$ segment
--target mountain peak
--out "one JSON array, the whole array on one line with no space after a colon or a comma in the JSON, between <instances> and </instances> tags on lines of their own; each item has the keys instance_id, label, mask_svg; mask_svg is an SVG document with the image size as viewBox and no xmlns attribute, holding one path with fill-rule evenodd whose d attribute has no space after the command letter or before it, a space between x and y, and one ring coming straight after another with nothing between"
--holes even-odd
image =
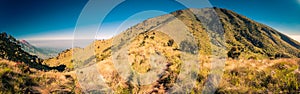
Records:
<instances>
[{"instance_id":1,"label":"mountain peak","mask_svg":"<svg viewBox=\"0 0 300 94\"><path fill-rule=\"evenodd\" d=\"M162 30L172 29L173 32L178 32L175 30L182 30L178 27L174 27L174 25L180 26L182 23L186 26L188 31L195 36L195 40L199 42L198 45L200 48L200 52L205 55L211 53L211 49L211 43L208 43L207 40L211 39L208 33L211 32L212 33L216 31L220 34L225 37L226 43L220 45L226 45L228 52L226 53L230 54L231 49L238 48L242 51L237 51L241 57L248 58L256 57L263 58L275 58L296 57L300 57L300 43L294 40L272 28L268 26L250 19L233 11L222 8L212 7L214 8L209 8L197 9L193 8L181 10L174 11L169 14L149 19L129 29L124 32L143 32L151 30L155 27L166 28ZM219 43L223 43L222 40L215 40ZM176 19L172 19L172 17L176 17ZM144 30L139 30L140 27ZM175 20L181 20L179 21L173 21ZM167 25L171 23L173 25ZM212 44L213 46L218 44ZM157 23L159 24L152 24Z\"/></svg>"}]
</instances>

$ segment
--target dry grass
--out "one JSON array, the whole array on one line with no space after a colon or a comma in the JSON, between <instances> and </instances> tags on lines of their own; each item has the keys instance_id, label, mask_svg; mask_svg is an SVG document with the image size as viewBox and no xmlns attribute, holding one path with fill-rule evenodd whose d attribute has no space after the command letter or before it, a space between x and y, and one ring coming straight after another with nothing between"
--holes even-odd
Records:
<instances>
[{"instance_id":1,"label":"dry grass","mask_svg":"<svg viewBox=\"0 0 300 94\"><path fill-rule=\"evenodd\" d=\"M227 60L226 63L224 74L223 76L217 92L222 93L268 93L272 92L274 93L278 92L287 93L294 93L298 92L299 93L300 82L299 77L300 77L299 73L296 73L299 71L299 67L298 62L300 62L299 59L285 59L269 60L265 59L263 60Z\"/></svg>"},{"instance_id":2,"label":"dry grass","mask_svg":"<svg viewBox=\"0 0 300 94\"><path fill-rule=\"evenodd\" d=\"M50 71L46 72L37 70L32 68L30 68L23 63L18 63L6 60L0 60L0 64L1 70L0 68L1 84L0 82L1 93L41 93L45 94L50 93L79 93L81 92L75 76L74 72L68 72L62 73L54 71Z\"/></svg>"},{"instance_id":3,"label":"dry grass","mask_svg":"<svg viewBox=\"0 0 300 94\"><path fill-rule=\"evenodd\" d=\"M154 82L148 85L140 85L132 83L130 80L126 80L120 76L111 60L111 50L105 50L105 55L97 54L98 64L99 69L100 73L104 78L109 87L110 87L117 93L162 93L166 93L167 90L170 89L175 82L181 66L180 55L180 51L176 50L177 44L171 45L173 46L168 46L168 41L171 39L162 33L154 31L149 32L151 31L141 34L134 39L128 47L132 47L128 50L130 58L129 59L132 69L140 73L147 73L152 68L149 63L149 58L152 53L160 52L165 56L167 60L166 64L171 63L167 70L163 70L166 74L156 80L158 82ZM250 59L229 59L229 57L226 61L221 81L217 89L216 93L276 93L280 92L285 93L292 93L299 92L300 81L299 64L298 64L300 60L296 58L278 59L273 60L260 58ZM200 55L200 69L197 80L196 85L193 89L192 93L197 93L202 92L204 83L206 83L207 77L211 71L211 56L204 55ZM97 41L96 45L100 45L101 49L97 49L95 53L101 53L105 48L109 48L110 42Z\"/></svg>"},{"instance_id":4,"label":"dry grass","mask_svg":"<svg viewBox=\"0 0 300 94\"><path fill-rule=\"evenodd\" d=\"M51 58L50 58L43 61L43 63L51 67L56 66L62 65L62 64L66 65L66 69L69 70L69 71L74 69L74 66L72 62L73 56L72 58L73 54L73 51L76 51L80 49L78 48L72 48L74 49L69 49L64 51L57 55L59 56Z\"/></svg>"}]
</instances>

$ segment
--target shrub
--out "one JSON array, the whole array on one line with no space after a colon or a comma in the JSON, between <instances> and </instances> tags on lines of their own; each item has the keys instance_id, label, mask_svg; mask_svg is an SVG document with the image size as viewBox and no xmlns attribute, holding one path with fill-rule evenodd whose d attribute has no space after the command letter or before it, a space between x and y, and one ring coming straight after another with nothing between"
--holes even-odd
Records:
<instances>
[{"instance_id":1,"label":"shrub","mask_svg":"<svg viewBox=\"0 0 300 94\"><path fill-rule=\"evenodd\" d=\"M237 47L235 46L231 48L231 49L227 54L229 58L238 59L243 51L242 47Z\"/></svg>"}]
</instances>

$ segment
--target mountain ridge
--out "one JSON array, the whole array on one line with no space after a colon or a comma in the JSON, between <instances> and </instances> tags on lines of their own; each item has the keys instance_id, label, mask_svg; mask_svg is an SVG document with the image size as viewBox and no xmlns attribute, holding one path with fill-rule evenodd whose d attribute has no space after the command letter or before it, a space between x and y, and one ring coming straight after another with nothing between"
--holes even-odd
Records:
<instances>
[{"instance_id":1,"label":"mountain ridge","mask_svg":"<svg viewBox=\"0 0 300 94\"><path fill-rule=\"evenodd\" d=\"M131 37L129 36L125 36L129 33L135 33L131 35L136 35L139 33L150 31L158 27L167 22L172 20L172 15L184 23L188 27L192 29L188 29L195 37L198 42L206 41L210 39L208 34L206 28L211 28L203 25L197 17L191 12L202 14L209 13L210 11L214 11L218 14L213 14L219 16L222 26L227 26L227 28L224 28L225 34L226 43L221 45L226 45L226 51L227 57L231 58L235 58L258 59L269 58L273 59L277 58L281 58L300 57L300 55L296 52L300 52L300 43L294 40L272 28L268 26L254 21L246 17L247 16L240 15L230 10L219 8L213 7L215 8L210 8L198 9L194 8L182 10L178 10L165 15L160 16L151 18L146 20L131 27L110 39L104 40L94 40L96 41L90 45L95 44L95 53L97 58L100 58L100 60L104 60L101 58L106 58L110 56L106 51L104 51L107 55L100 53L104 50L97 50L100 49L111 49L111 46L115 38L122 37ZM211 47L212 44L208 42L198 43L199 50L200 54L205 55L209 55L214 50ZM57 57L56 62L70 62L73 60L67 56L69 58L66 60L61 60ZM271 40L264 43L263 44L259 37L266 37L265 39L263 40ZM70 49L58 54L62 55L65 53L70 53L73 49ZM284 46L281 45L283 44L295 46L296 47ZM279 40L282 36L286 41ZM289 49L288 51L280 49L285 48ZM262 48L265 44L268 48ZM281 44L280 46L276 46L276 43ZM209 17L201 17L204 18L208 18L212 15L207 16ZM186 20L184 19L192 19L192 21ZM256 30L255 28L258 28L262 30ZM270 45L276 47L275 50L274 47L270 47ZM249 24L255 24L252 26ZM260 36L254 36L258 34ZM171 30L176 30L175 28ZM271 35L267 37L266 35ZM215 41L220 41L219 39ZM101 45L106 45L102 47ZM103 41L105 44L102 44ZM279 35L279 39L277 35ZM292 55L289 53L293 53ZM249 23L245 24L242 23Z\"/></svg>"},{"instance_id":2,"label":"mountain ridge","mask_svg":"<svg viewBox=\"0 0 300 94\"><path fill-rule=\"evenodd\" d=\"M64 71L66 66L64 65L60 65L52 67L50 67L46 65L42 64L43 59L40 58L34 55L32 55L23 50L19 42L20 42L10 35L4 32L0 33L0 45L1 43L0 50L0 58L17 62L22 62L26 64L28 66L32 68L38 69L39 70L48 71L53 70Z\"/></svg>"},{"instance_id":3,"label":"mountain ridge","mask_svg":"<svg viewBox=\"0 0 300 94\"><path fill-rule=\"evenodd\" d=\"M178 47L181 43L176 43L172 37L163 33L177 32L180 30L185 30L195 37L197 47L188 50L199 50L199 54L201 59L200 64L207 68L209 65L210 57L214 52L226 54L230 63L232 61L236 62L240 60L247 60L247 65L242 62L237 63L241 64L245 67L251 65L251 62L256 62L258 66L259 64L268 66L269 61L266 63L259 60L272 59L277 59L279 63L282 58L299 58L299 42L296 41L270 27L254 21L246 17L226 9L218 8L207 8L205 9L190 9L180 10L164 15L148 19L131 27L110 39L104 40L96 40L91 44L83 49L87 51L94 51L90 53L95 55L84 55L92 57L84 57L87 58L80 61L89 66L96 66L100 67L99 71L112 89L120 93L125 92L135 93L142 92L165 92L170 89L176 80L181 63L179 53L185 50ZM122 49L122 47L129 47L128 54L130 58L128 62L135 71L143 73L148 72L152 70L148 60L149 58L149 54L158 53L164 55L168 61L163 63L167 65L165 71L167 74L162 75L162 77L157 79L157 82L147 86L141 86L133 84L130 80L125 80L121 78L116 69L112 60L113 56L112 55L114 49ZM74 63L71 56L67 56L68 60L57 60L61 62ZM86 88L82 91L94 91L90 88ZM219 49L223 46L227 47L225 51ZM197 86L198 92L202 90L201 86ZM131 76L126 79L135 79L135 76ZM74 53L80 56L81 57L83 53ZM288 60L293 62L294 67L296 60ZM68 54L72 51L70 50L63 53ZM87 63L84 61L97 61L95 62ZM197 80L203 84L204 76L202 80ZM202 72L206 73L204 69L199 74L200 76ZM218 38L223 36L225 40ZM212 23L215 21L220 21L216 23ZM218 30L217 34L213 33ZM113 45L116 43L121 45ZM258 93L262 91L254 91ZM213 40L213 44L212 42L208 40ZM121 46L119 47L114 47L115 46Z\"/></svg>"},{"instance_id":4,"label":"mountain ridge","mask_svg":"<svg viewBox=\"0 0 300 94\"><path fill-rule=\"evenodd\" d=\"M244 26L249 29L246 29L242 27L236 28L238 30L234 30L227 28L224 29L228 29L224 31L235 31L235 39L240 42L243 42L243 39L249 40L247 41L253 44L251 45L248 44L244 46L253 46L263 49L262 53L267 54L268 57L275 57L273 58L282 57L300 57L300 43L278 31L268 26L254 21L250 19L245 16L240 15L232 11L220 8L215 8L215 9L220 16L222 16L222 12L228 16L226 17L221 17L222 22L227 25L232 25L232 27L238 27L231 24L226 24L228 21L237 20L237 22L244 23L243 25L237 23L233 23L239 25ZM277 51L275 50L279 51L277 53L273 53L271 52L273 51ZM230 20L230 16L227 15L230 15L234 18ZM267 49L271 49L273 50L271 51L266 51ZM242 40L238 40L238 39L242 39ZM251 48L247 48L250 49L251 51Z\"/></svg>"},{"instance_id":5,"label":"mountain ridge","mask_svg":"<svg viewBox=\"0 0 300 94\"><path fill-rule=\"evenodd\" d=\"M207 32L224 28L224 33L226 41L226 46L229 50L235 46L243 46L242 48L248 52L238 52L242 54L244 53L257 54L257 53L262 54L263 57L275 58L288 57L300 57L300 47L300 43L276 30L268 26L254 21L250 19L245 16L238 14L230 10L215 7L213 8L195 9L191 9L179 10L171 13L178 19L179 19L189 27L193 29L189 31L191 31L197 39L198 35L193 32L201 32L205 31ZM210 24L209 24L218 18L223 27L214 28L219 25ZM208 38L204 39L198 38L197 41L209 40ZM200 49L203 48L210 46L208 45L203 46L199 45ZM204 33L199 35L206 36L210 35ZM244 57L248 58L254 56L244 56ZM202 21L207 24L207 26L202 26L205 25ZM219 17L213 17L217 15ZM188 22L187 19L191 19ZM200 28L194 28L198 26ZM220 41L219 39L215 41Z\"/></svg>"}]
</instances>

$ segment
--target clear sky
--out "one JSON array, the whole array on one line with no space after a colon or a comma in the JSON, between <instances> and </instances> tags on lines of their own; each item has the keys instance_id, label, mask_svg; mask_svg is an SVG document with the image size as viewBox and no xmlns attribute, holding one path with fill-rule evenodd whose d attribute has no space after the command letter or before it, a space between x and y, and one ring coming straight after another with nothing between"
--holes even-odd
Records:
<instances>
[{"instance_id":1,"label":"clear sky","mask_svg":"<svg viewBox=\"0 0 300 94\"><path fill-rule=\"evenodd\" d=\"M85 0L0 0L0 32L7 32L12 35L19 39L68 39L72 38L74 29L76 25L76 22L81 12L85 5L89 1ZM300 41L300 0L209 0L213 7L214 6L228 9L234 11L256 21L263 23L272 27L294 38L298 38ZM126 19L138 11L143 10L162 10L166 13L185 8L183 6L177 3L172 2L169 0L130 0L125 3L123 3L110 13L104 21L103 27L105 32L100 32L103 38L108 38L112 36L115 32L111 32L110 30L116 28L115 26L119 24ZM164 14L163 12L158 12L156 13L140 16L135 19L130 19L132 23L128 25L128 27L133 25L148 18L149 18ZM95 28L97 24L91 22L86 24L86 29Z\"/></svg>"}]
</instances>

